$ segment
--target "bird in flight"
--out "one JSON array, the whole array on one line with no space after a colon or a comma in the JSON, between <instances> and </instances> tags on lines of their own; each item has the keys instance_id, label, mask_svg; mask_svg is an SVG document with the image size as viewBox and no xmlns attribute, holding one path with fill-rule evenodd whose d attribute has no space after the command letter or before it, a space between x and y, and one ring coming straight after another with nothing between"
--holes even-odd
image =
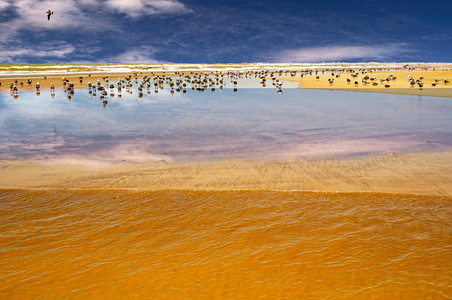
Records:
<instances>
[{"instance_id":1,"label":"bird in flight","mask_svg":"<svg viewBox=\"0 0 452 300\"><path fill-rule=\"evenodd\" d=\"M50 16L54 13L49 9L47 12L48 21L50 21Z\"/></svg>"}]
</instances>

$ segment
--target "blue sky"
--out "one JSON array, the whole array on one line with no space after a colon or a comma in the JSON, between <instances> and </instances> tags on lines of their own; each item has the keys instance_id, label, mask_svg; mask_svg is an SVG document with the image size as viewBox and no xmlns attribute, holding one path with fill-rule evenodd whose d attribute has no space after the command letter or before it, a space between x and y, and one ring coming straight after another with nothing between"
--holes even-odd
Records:
<instances>
[{"instance_id":1,"label":"blue sky","mask_svg":"<svg viewBox=\"0 0 452 300\"><path fill-rule=\"evenodd\" d=\"M452 0L424 1L373 1L288 0L284 1L210 0L0 0L0 63L215 63L270 62L364 62L372 61L387 62L452 62ZM46 12L50 8L54 13L48 22Z\"/></svg>"}]
</instances>

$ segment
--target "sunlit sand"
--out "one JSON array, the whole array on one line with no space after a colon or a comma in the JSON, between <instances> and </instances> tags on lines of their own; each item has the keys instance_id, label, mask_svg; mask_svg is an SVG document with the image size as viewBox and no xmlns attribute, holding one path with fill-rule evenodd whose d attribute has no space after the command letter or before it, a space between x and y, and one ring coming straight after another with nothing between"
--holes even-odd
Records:
<instances>
[{"instance_id":1,"label":"sunlit sand","mask_svg":"<svg viewBox=\"0 0 452 300\"><path fill-rule=\"evenodd\" d=\"M255 161L232 161L193 163L176 163L154 162L112 165L80 160L67 161L63 160L42 163L30 161L0 161L3 188L40 189L57 189L66 188L154 190L165 189L224 190L290 190L336 192L377 192L411 194L428 194L452 196L452 187L450 175L452 171L452 152L442 152L440 153L421 153L401 155L387 155L355 160L335 161L324 160L311 162L302 160L269 162Z\"/></svg>"},{"instance_id":2,"label":"sunlit sand","mask_svg":"<svg viewBox=\"0 0 452 300\"><path fill-rule=\"evenodd\" d=\"M375 72L357 73L356 77L350 76L350 73L339 73L323 75L315 76L310 76L286 78L280 78L281 80L298 82L300 88L313 89L321 89L365 92L412 95L427 96L452 97L452 84L443 82L442 78L452 78L452 71L440 71L436 70L420 71L402 71L395 70L386 72ZM410 76L416 80L421 77L424 83L422 87L416 84L412 85L409 83L408 76ZM365 76L377 79L373 81L367 79L367 84L362 83ZM331 84L328 80L330 78L335 78ZM372 85L374 81L377 85ZM339 74L339 78L335 76Z\"/></svg>"}]
</instances>

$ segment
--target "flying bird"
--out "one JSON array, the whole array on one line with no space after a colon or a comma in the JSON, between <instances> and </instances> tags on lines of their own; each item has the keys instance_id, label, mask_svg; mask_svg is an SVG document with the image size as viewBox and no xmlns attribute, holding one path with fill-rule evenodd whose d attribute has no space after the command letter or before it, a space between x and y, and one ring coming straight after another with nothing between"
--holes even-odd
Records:
<instances>
[{"instance_id":1,"label":"flying bird","mask_svg":"<svg viewBox=\"0 0 452 300\"><path fill-rule=\"evenodd\" d=\"M48 22L50 20L50 16L54 13L49 9L47 12Z\"/></svg>"}]
</instances>

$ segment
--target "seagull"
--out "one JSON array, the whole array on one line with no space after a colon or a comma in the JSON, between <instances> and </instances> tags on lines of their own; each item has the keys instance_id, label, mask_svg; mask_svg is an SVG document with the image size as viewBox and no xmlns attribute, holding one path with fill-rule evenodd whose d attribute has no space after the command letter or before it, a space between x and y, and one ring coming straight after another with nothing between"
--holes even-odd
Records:
<instances>
[{"instance_id":1,"label":"seagull","mask_svg":"<svg viewBox=\"0 0 452 300\"><path fill-rule=\"evenodd\" d=\"M50 21L50 16L54 13L49 9L47 12L48 21Z\"/></svg>"}]
</instances>

